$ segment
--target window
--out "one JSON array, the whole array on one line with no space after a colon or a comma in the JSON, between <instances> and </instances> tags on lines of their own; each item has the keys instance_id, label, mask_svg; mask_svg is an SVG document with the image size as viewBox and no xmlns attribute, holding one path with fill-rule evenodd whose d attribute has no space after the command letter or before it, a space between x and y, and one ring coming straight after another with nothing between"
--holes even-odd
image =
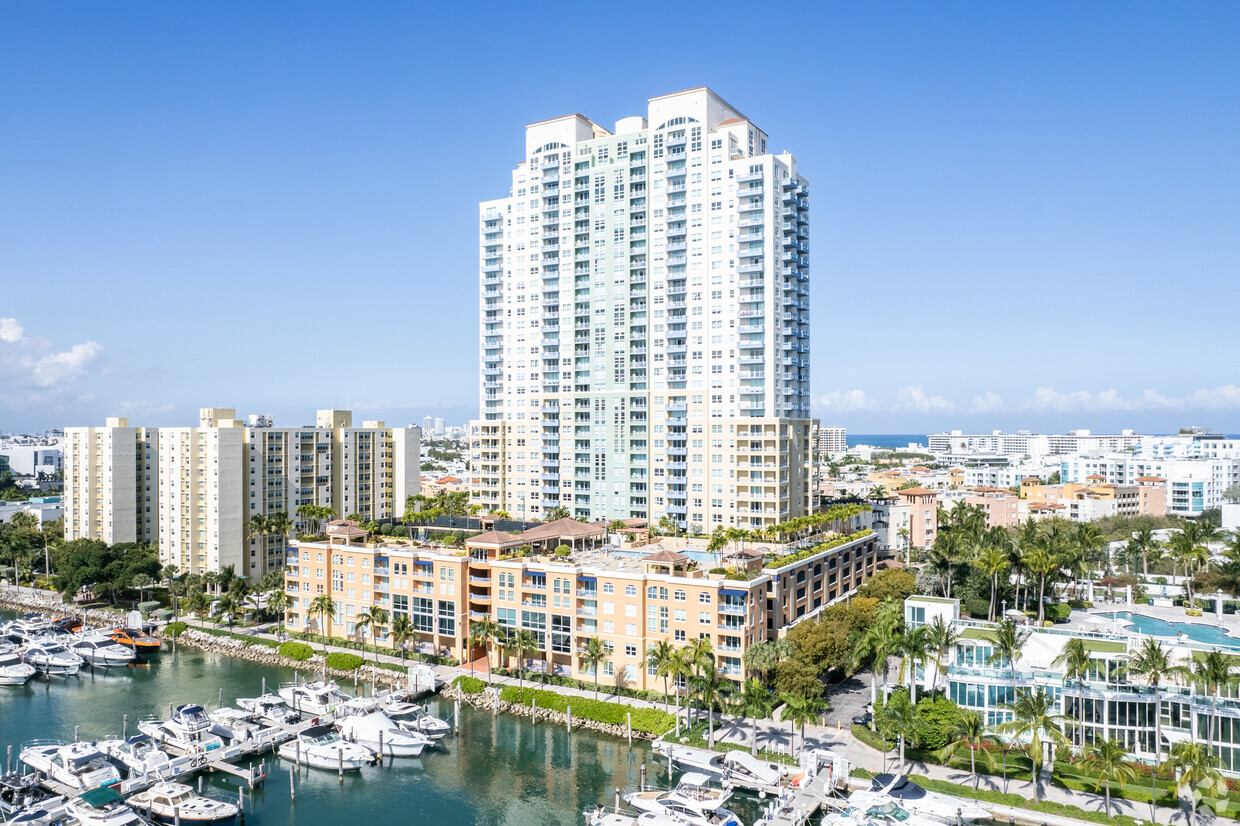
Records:
<instances>
[{"instance_id":1,"label":"window","mask_svg":"<svg viewBox=\"0 0 1240 826\"><path fill-rule=\"evenodd\" d=\"M604 583L602 588L603 594L614 594L614 583Z\"/></svg>"},{"instance_id":2,"label":"window","mask_svg":"<svg viewBox=\"0 0 1240 826\"><path fill-rule=\"evenodd\" d=\"M678 589L674 593L674 601L686 601L686 592Z\"/></svg>"},{"instance_id":3,"label":"window","mask_svg":"<svg viewBox=\"0 0 1240 826\"><path fill-rule=\"evenodd\" d=\"M699 602L703 604L710 604L712 600L711 599L711 594L706 592L699 593Z\"/></svg>"},{"instance_id":4,"label":"window","mask_svg":"<svg viewBox=\"0 0 1240 826\"><path fill-rule=\"evenodd\" d=\"M637 586L630 584L625 586L625 595L631 597L637 596Z\"/></svg>"},{"instance_id":5,"label":"window","mask_svg":"<svg viewBox=\"0 0 1240 826\"><path fill-rule=\"evenodd\" d=\"M636 644L625 644L625 656L632 658L637 656L637 648Z\"/></svg>"}]
</instances>

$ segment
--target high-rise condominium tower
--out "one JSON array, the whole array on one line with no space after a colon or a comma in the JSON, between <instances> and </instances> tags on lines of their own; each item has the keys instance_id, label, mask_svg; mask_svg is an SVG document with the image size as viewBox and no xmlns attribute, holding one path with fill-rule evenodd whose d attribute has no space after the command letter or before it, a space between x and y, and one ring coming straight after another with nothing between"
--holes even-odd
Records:
<instances>
[{"instance_id":1,"label":"high-rise condominium tower","mask_svg":"<svg viewBox=\"0 0 1240 826\"><path fill-rule=\"evenodd\" d=\"M524 157L513 171L509 196L480 203L481 300L480 307L481 416L471 427L477 505L534 520L561 506L580 519L669 518L683 526L759 528L810 511L808 186L791 155L768 153L768 136L709 89L699 88L650 99L647 117L622 118L613 132L576 113L527 126Z\"/></svg>"}]
</instances>

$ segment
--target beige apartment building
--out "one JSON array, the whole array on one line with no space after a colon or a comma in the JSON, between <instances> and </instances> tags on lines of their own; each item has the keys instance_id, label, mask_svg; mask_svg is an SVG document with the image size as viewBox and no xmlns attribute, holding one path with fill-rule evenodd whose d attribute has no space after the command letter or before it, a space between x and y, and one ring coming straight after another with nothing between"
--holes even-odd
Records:
<instances>
[{"instance_id":1,"label":"beige apartment building","mask_svg":"<svg viewBox=\"0 0 1240 826\"><path fill-rule=\"evenodd\" d=\"M381 421L367 421L354 428L349 410L319 410L315 427L273 428L270 418L255 416L243 423L232 408L201 408L197 427L132 428L125 419L109 419L105 428L67 428L66 433L66 538L99 538L110 543L136 541L157 543L162 561L187 572L217 571L230 564L238 574L259 579L266 571L281 568L286 557L287 535L251 534L248 524L252 515L282 512L298 527L302 521L296 510L303 505L316 505L377 522L400 519L406 497L418 493L420 428L389 428Z\"/></svg>"},{"instance_id":2,"label":"beige apartment building","mask_svg":"<svg viewBox=\"0 0 1240 826\"><path fill-rule=\"evenodd\" d=\"M488 618L507 629L533 631L540 647L526 665L561 676L593 680L577 656L586 638L599 637L611 654L599 673L601 682L637 689L662 688L662 682L644 665L648 648L664 640L678 647L699 638L710 640L721 676L738 682L745 677L742 657L748 645L780 637L790 626L849 594L875 571L877 556L874 534L775 568L762 566L761 556L720 561L668 548L622 552L603 544L605 524L561 520L515 535L493 531L468 539L464 552L422 547L403 542L367 543L365 533L344 520L331 524L325 542L294 543L285 571L288 592L293 599L288 618L290 628L320 628L309 610L315 596L331 594L337 614L328 631L336 635L357 636L356 616L374 604L410 617L416 629L416 650L464 659L482 657L483 650L467 646L469 623ZM708 570L725 563L749 571L750 580L732 580ZM575 548L570 558L556 558L549 552L560 543ZM865 526L867 514L854 519L845 532ZM514 556L522 546L533 547L535 556ZM389 644L386 627L377 631L380 644Z\"/></svg>"}]
</instances>

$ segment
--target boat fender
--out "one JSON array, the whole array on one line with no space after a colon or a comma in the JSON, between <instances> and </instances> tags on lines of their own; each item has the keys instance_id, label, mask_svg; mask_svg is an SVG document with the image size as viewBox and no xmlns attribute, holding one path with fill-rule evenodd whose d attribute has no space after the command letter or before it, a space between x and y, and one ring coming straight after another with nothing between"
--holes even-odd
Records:
<instances>
[{"instance_id":1,"label":"boat fender","mask_svg":"<svg viewBox=\"0 0 1240 826\"><path fill-rule=\"evenodd\" d=\"M781 766L779 770L781 777L788 777L791 773L791 769L786 766Z\"/></svg>"}]
</instances>

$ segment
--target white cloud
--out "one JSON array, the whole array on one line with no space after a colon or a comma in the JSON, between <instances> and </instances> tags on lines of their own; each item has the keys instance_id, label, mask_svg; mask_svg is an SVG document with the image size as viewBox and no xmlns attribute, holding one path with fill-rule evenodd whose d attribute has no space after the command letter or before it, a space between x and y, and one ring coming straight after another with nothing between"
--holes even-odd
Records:
<instances>
[{"instance_id":1,"label":"white cloud","mask_svg":"<svg viewBox=\"0 0 1240 826\"><path fill-rule=\"evenodd\" d=\"M1003 400L999 395L990 391L974 397L972 401L972 411L979 413L990 413L1002 411L1005 407Z\"/></svg>"},{"instance_id":2,"label":"white cloud","mask_svg":"<svg viewBox=\"0 0 1240 826\"><path fill-rule=\"evenodd\" d=\"M15 318L0 318L0 341L11 343L19 342L24 336L24 331L22 327Z\"/></svg>"},{"instance_id":3,"label":"white cloud","mask_svg":"<svg viewBox=\"0 0 1240 826\"><path fill-rule=\"evenodd\" d=\"M817 398L818 406L832 412L848 412L874 409L876 405L862 390L858 389L843 391L833 391Z\"/></svg>"},{"instance_id":4,"label":"white cloud","mask_svg":"<svg viewBox=\"0 0 1240 826\"><path fill-rule=\"evenodd\" d=\"M1173 411L1197 409L1240 409L1240 387L1228 384L1213 389L1201 388L1184 397L1166 396L1153 389L1146 389L1139 396L1128 398L1115 389L1107 389L1093 393L1081 390L1063 394L1052 387L1039 387L1022 406L1039 413L1052 412L1106 412Z\"/></svg>"},{"instance_id":5,"label":"white cloud","mask_svg":"<svg viewBox=\"0 0 1240 826\"><path fill-rule=\"evenodd\" d=\"M918 385L899 389L893 410L898 411L933 412L950 412L956 410L956 405L941 395L927 396L922 387Z\"/></svg>"},{"instance_id":6,"label":"white cloud","mask_svg":"<svg viewBox=\"0 0 1240 826\"><path fill-rule=\"evenodd\" d=\"M2 318L0 322L0 378L11 387L27 391L9 398L10 404L34 401L45 401L53 395L74 390L73 385L98 366L104 354L104 346L94 341L85 341L61 351L54 342L39 337L28 335L16 318Z\"/></svg>"}]
</instances>

